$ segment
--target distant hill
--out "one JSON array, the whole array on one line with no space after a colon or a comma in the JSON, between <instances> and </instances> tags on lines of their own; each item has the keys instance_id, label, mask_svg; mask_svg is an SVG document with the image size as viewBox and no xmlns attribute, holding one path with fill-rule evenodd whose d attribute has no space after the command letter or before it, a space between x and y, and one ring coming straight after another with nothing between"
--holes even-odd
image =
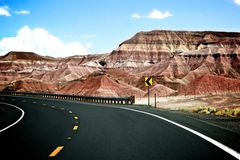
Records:
<instances>
[{"instance_id":1,"label":"distant hill","mask_svg":"<svg viewBox=\"0 0 240 160\"><path fill-rule=\"evenodd\" d=\"M150 90L153 96L155 92L158 96L178 95L189 94L187 95L198 94L236 92L240 92L240 33L232 32L224 32L204 31L200 32L192 31L183 31L155 30L147 32L139 32L129 39L120 44L118 48L107 54L80 55L63 58L44 57L32 52L10 52L4 56L0 56L0 89L20 91L62 93L95 96L126 96L133 95L137 97L141 97L146 96L147 88L144 84L145 77L153 77L153 85ZM12 84L21 84L14 88Z\"/></svg>"},{"instance_id":2,"label":"distant hill","mask_svg":"<svg viewBox=\"0 0 240 160\"><path fill-rule=\"evenodd\" d=\"M3 56L0 56L0 59L3 60L11 61L22 60L33 60L42 61L47 60L52 61L50 60L55 60L55 58L49 57L41 56L33 52L26 52L16 51L12 51Z\"/></svg>"}]
</instances>

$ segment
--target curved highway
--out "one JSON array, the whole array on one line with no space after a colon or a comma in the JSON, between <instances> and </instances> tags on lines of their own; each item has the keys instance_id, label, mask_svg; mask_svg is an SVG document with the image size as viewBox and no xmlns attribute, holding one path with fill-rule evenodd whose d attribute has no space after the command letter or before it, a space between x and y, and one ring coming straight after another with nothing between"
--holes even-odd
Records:
<instances>
[{"instance_id":1,"label":"curved highway","mask_svg":"<svg viewBox=\"0 0 240 160\"><path fill-rule=\"evenodd\" d=\"M180 127L158 118L145 114L128 110L95 104L87 104L76 102L43 99L24 97L14 97L0 96L0 102L14 105L22 109L25 113L22 119L15 125L1 132L0 133L1 150L0 151L1 157L7 157L7 159L13 159L13 157L18 157L18 159L35 159L33 160L44 159L85 160L172 160L176 159L180 160L225 159L229 160L238 158L233 156L198 136ZM209 126L207 128L201 127L201 122L196 122L192 121L188 125L195 129L205 131L213 130L217 135L217 132L222 132L215 138L220 140L238 152L240 151L239 138L237 133L233 133ZM5 108L3 113L0 116L0 120L5 118L5 121L0 121L0 131L5 125L11 124L21 116L19 110L14 109L7 111L6 106L0 104L0 109ZM183 117L164 112L147 109L146 110L150 112L155 112L175 121L182 121L187 124L189 120L184 120L185 117ZM230 139L223 138L228 134L232 134ZM199 123L198 128L194 128L195 123Z\"/></svg>"},{"instance_id":2,"label":"curved highway","mask_svg":"<svg viewBox=\"0 0 240 160\"><path fill-rule=\"evenodd\" d=\"M16 106L9 104L1 102L0 103L0 132L2 132L15 125L22 119L25 113L22 109Z\"/></svg>"}]
</instances>

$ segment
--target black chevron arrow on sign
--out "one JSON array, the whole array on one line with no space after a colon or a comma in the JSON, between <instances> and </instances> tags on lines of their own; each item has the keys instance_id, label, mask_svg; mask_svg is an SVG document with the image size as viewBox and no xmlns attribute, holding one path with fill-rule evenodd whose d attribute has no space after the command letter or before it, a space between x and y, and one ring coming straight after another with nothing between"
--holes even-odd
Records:
<instances>
[{"instance_id":1,"label":"black chevron arrow on sign","mask_svg":"<svg viewBox=\"0 0 240 160\"><path fill-rule=\"evenodd\" d=\"M151 86L152 84L152 78L150 77L148 77L145 81L148 86Z\"/></svg>"}]
</instances>

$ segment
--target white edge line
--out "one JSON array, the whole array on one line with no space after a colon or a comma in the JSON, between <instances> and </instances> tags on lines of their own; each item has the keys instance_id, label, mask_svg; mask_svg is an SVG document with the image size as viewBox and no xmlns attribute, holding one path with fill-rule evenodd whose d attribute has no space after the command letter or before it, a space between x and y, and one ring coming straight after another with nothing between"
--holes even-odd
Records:
<instances>
[{"instance_id":1,"label":"white edge line","mask_svg":"<svg viewBox=\"0 0 240 160\"><path fill-rule=\"evenodd\" d=\"M113 108L117 108L131 111L136 112L142 113L148 115L161 119L170 123L177 126L190 132L193 134L194 134L211 143L221 149L228 153L234 157L240 160L240 153L219 142L205 135L194 130L184 126L175 122L165 118L158 115L157 115L143 111L133 109L129 108L121 107L111 106L107 106ZM107 107L105 105L99 104L99 106ZM65 100L71 102L76 103L76 101L73 101ZM85 104L81 102L79 102L82 104ZM18 108L21 110L23 109ZM20 118L19 122L21 120ZM24 116L24 111L23 114ZM41 99L40 97L39 99ZM78 101L77 103L79 103ZM0 131L1 133L1 129Z\"/></svg>"},{"instance_id":2,"label":"white edge line","mask_svg":"<svg viewBox=\"0 0 240 160\"><path fill-rule=\"evenodd\" d=\"M161 119L170 123L177 126L190 132L194 134L211 143L221 149L228 153L234 157L240 160L240 154L236 151L221 143L205 135L194 130L184 126L175 122L160 116L150 113L143 111L133 109L129 108L121 107L114 107L112 108L117 108L121 109L128 110L141 113L155 117Z\"/></svg>"},{"instance_id":3,"label":"white edge line","mask_svg":"<svg viewBox=\"0 0 240 160\"><path fill-rule=\"evenodd\" d=\"M13 107L19 109L22 113L21 117L15 122L8 126L3 129L0 130L0 132L2 132L15 125L24 117L25 112L20 108L14 105L6 103L0 102L2 104L8 105Z\"/></svg>"},{"instance_id":4,"label":"white edge line","mask_svg":"<svg viewBox=\"0 0 240 160\"><path fill-rule=\"evenodd\" d=\"M239 160L240 160L240 153L219 142L201 133L187 127L170 120L155 114L149 113L147 112L134 109L122 107L111 106L109 105L108 107L112 108L116 108L120 109L127 110L135 112L141 113L152 116L156 118L158 118L170 123L181 128L190 132L211 143L217 147L221 149L231 155ZM105 106L101 104L96 104L100 106L106 107L106 106ZM75 102L73 101L68 101L71 102Z\"/></svg>"}]
</instances>

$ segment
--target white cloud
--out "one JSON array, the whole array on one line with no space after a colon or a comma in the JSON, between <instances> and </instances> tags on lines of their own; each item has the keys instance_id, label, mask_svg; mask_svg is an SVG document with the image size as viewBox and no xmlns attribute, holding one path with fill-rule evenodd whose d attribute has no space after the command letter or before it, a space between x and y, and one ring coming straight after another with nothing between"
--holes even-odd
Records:
<instances>
[{"instance_id":1,"label":"white cloud","mask_svg":"<svg viewBox=\"0 0 240 160\"><path fill-rule=\"evenodd\" d=\"M234 2L235 4L240 5L240 0L234 0Z\"/></svg>"},{"instance_id":2,"label":"white cloud","mask_svg":"<svg viewBox=\"0 0 240 160\"><path fill-rule=\"evenodd\" d=\"M30 14L30 11L26 10L21 10L19 11L15 11L16 14L20 14L25 15Z\"/></svg>"},{"instance_id":3,"label":"white cloud","mask_svg":"<svg viewBox=\"0 0 240 160\"><path fill-rule=\"evenodd\" d=\"M9 10L9 7L7 6L1 6L0 9L0 16L11 16L11 15L8 10Z\"/></svg>"},{"instance_id":4,"label":"white cloud","mask_svg":"<svg viewBox=\"0 0 240 160\"><path fill-rule=\"evenodd\" d=\"M166 11L167 12L162 12L158 10L154 9L147 17L153 19L162 19L166 18L170 16L172 16L172 14L170 12Z\"/></svg>"},{"instance_id":5,"label":"white cloud","mask_svg":"<svg viewBox=\"0 0 240 160\"><path fill-rule=\"evenodd\" d=\"M85 46L88 48L92 48L92 44L87 42L86 44L85 42Z\"/></svg>"},{"instance_id":6,"label":"white cloud","mask_svg":"<svg viewBox=\"0 0 240 160\"><path fill-rule=\"evenodd\" d=\"M91 39L96 38L96 35L94 34L88 34L84 35L80 38L85 39Z\"/></svg>"},{"instance_id":7,"label":"white cloud","mask_svg":"<svg viewBox=\"0 0 240 160\"><path fill-rule=\"evenodd\" d=\"M138 14L132 14L131 17L133 18L137 18L135 19L143 18Z\"/></svg>"},{"instance_id":8,"label":"white cloud","mask_svg":"<svg viewBox=\"0 0 240 160\"><path fill-rule=\"evenodd\" d=\"M148 14L149 15L143 16L138 14L134 14L130 16L133 18L138 19L142 18L157 19L164 19L168 17L173 16L170 12L169 13L168 11L162 12L158 10L155 9Z\"/></svg>"},{"instance_id":9,"label":"white cloud","mask_svg":"<svg viewBox=\"0 0 240 160\"><path fill-rule=\"evenodd\" d=\"M0 41L0 53L1 55L5 54L10 51L28 51L37 53L42 55L46 55L56 57L63 57L82 54L87 54L91 53L88 50L90 45L82 45L82 44L78 42L64 43L59 39L55 36L49 33L45 29L41 28L36 28L31 30L28 26L24 26L24 27L20 29L15 37L6 37L1 40Z\"/></svg>"},{"instance_id":10,"label":"white cloud","mask_svg":"<svg viewBox=\"0 0 240 160\"><path fill-rule=\"evenodd\" d=\"M9 12L10 8L9 7L5 5L6 6L1 6L0 9L0 16L11 16L11 13ZM18 10L14 11L14 13L19 14L25 15L30 14L30 11L26 10Z\"/></svg>"}]
</instances>

